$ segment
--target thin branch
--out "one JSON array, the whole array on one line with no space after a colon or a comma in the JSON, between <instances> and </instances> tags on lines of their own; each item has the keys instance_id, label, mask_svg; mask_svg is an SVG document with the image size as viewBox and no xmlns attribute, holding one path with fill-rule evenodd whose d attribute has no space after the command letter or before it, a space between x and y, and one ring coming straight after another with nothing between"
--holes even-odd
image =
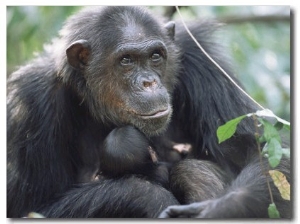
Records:
<instances>
[{"instance_id":1,"label":"thin branch","mask_svg":"<svg viewBox=\"0 0 300 224\"><path fill-rule=\"evenodd\" d=\"M252 23L265 23L284 22L290 22L290 16L286 15L267 15L263 16L242 16L236 17L238 16L223 17L217 19L217 21L228 24L236 24L249 22Z\"/></svg>"},{"instance_id":2,"label":"thin branch","mask_svg":"<svg viewBox=\"0 0 300 224\"><path fill-rule=\"evenodd\" d=\"M199 48L210 61L221 71L223 75L229 79L237 88L253 102L259 107L262 109L264 109L264 107L262 106L257 102L248 94L233 80L221 66L210 57L210 56L203 48L190 31L185 23L183 18L179 10L178 6L176 6L176 9L186 30L192 39L196 44Z\"/></svg>"}]
</instances>

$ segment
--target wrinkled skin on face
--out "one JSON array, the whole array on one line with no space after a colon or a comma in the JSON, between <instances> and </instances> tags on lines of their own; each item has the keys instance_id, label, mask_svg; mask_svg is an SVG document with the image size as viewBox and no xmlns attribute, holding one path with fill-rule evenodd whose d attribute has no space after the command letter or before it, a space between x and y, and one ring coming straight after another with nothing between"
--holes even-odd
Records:
<instances>
[{"instance_id":1,"label":"wrinkled skin on face","mask_svg":"<svg viewBox=\"0 0 300 224\"><path fill-rule=\"evenodd\" d=\"M99 44L93 46L93 42L87 39L80 40L72 43L67 51L68 60L70 65L80 70L84 75L88 89L84 96L90 98L87 102L89 103L90 110L96 119L119 126L126 125L133 125L149 136L161 133L167 126L172 115L171 94L176 81L175 73L177 56L175 47L173 43L174 31L174 23L170 22L164 26L164 30L156 21L151 21L151 28L144 22L139 23L132 20L136 19L120 13L119 17L102 20L102 34L94 35L99 37Z\"/></svg>"}]
</instances>

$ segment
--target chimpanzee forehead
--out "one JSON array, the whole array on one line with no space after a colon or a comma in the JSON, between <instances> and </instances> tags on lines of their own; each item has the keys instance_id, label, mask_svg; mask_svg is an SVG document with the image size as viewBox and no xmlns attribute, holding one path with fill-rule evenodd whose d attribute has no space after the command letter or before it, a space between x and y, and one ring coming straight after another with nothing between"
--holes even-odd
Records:
<instances>
[{"instance_id":1,"label":"chimpanzee forehead","mask_svg":"<svg viewBox=\"0 0 300 224\"><path fill-rule=\"evenodd\" d=\"M106 20L114 32L118 30L123 38L136 39L142 38L148 36L155 36L157 37L162 35L162 26L153 18L149 12L137 7L116 7L115 12L115 16L110 16L108 20Z\"/></svg>"},{"instance_id":2,"label":"chimpanzee forehead","mask_svg":"<svg viewBox=\"0 0 300 224\"><path fill-rule=\"evenodd\" d=\"M129 42L136 41L142 41L146 39L153 38L159 38L161 35L159 31L160 30L154 30L143 26L140 24L136 23L134 24L129 24L121 29L121 32L122 40L127 41L131 41Z\"/></svg>"},{"instance_id":3,"label":"chimpanzee forehead","mask_svg":"<svg viewBox=\"0 0 300 224\"><path fill-rule=\"evenodd\" d=\"M129 25L122 28L121 33L122 31L122 36L124 39L128 39L137 40L141 38L145 37L145 30L140 26L138 26L134 24L133 25Z\"/></svg>"},{"instance_id":4,"label":"chimpanzee forehead","mask_svg":"<svg viewBox=\"0 0 300 224\"><path fill-rule=\"evenodd\" d=\"M116 25L114 26L111 25L112 23L106 23L110 25L104 29L108 32L104 35L105 43L108 43L102 48L106 49L108 45L110 49L114 46L115 47L119 46L123 44L135 44L144 43L155 39L158 40L164 40L164 34L162 31L162 27L161 25L148 20L143 20L143 18L137 18L136 15L129 15L123 14L119 19L119 23L114 23ZM114 27L114 29L111 28Z\"/></svg>"},{"instance_id":5,"label":"chimpanzee forehead","mask_svg":"<svg viewBox=\"0 0 300 224\"><path fill-rule=\"evenodd\" d=\"M114 49L121 44L130 43L140 43L155 39L162 40L166 34L165 34L163 25L155 19L150 12L143 8L131 6L108 6L104 7L91 7L83 11L75 17L72 17L63 33L67 33L70 44L71 43L79 39L83 39L88 41L93 49L99 49L104 54L111 52Z\"/></svg>"}]
</instances>

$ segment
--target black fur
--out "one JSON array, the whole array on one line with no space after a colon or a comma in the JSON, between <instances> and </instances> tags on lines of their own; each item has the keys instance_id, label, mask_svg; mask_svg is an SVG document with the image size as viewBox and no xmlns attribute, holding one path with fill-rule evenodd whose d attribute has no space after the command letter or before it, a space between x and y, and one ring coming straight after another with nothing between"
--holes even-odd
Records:
<instances>
[{"instance_id":1,"label":"black fur","mask_svg":"<svg viewBox=\"0 0 300 224\"><path fill-rule=\"evenodd\" d=\"M8 158L7 217L22 217L32 211L39 212L47 217L157 217L167 206L190 202L180 198L176 199L171 191L161 186L159 177L143 178L149 173L140 173L112 176L97 171L101 164L101 150L104 142L116 142L110 137L123 137L113 130L130 124L147 136L138 139L137 143L152 145L159 155L160 146L160 139L192 144L192 150L188 156L195 159L210 160L215 168L216 182L226 178L223 191L211 184L212 195L209 200L193 205L195 213L191 214L179 206L170 212L169 207L160 217L176 216L211 217L217 218L230 217L267 217L267 207L270 201L265 178L261 171L257 156L252 119L242 121L234 138L220 145L216 144L216 128L228 120L247 113L256 111L258 108L230 82L221 73L201 52L180 25L176 24L175 37L172 37L172 24L165 27L161 22L145 10L138 7L95 7L85 10L70 18L60 33L59 39L46 49L44 53L30 63L12 74L8 82L7 111L8 116L7 131ZM143 40L149 41L143 47L155 45L159 40L168 56L156 67L152 67L148 77L143 74L134 74L133 78L119 75L125 70L112 62L117 48L139 32L132 32L131 28L135 31L140 29ZM208 52L228 71L227 62L210 38L216 25L206 22L188 27ZM290 202L282 200L278 191L273 187L274 199L283 217L291 217ZM141 114L164 109L169 107L167 116L155 119L143 119L134 113L136 109ZM202 174L200 165L189 171L190 163L186 163L187 169L182 169L173 177L171 185L181 180L181 176L188 176L188 172ZM84 177L96 172L100 173L99 180L87 183ZM289 179L289 161L282 162L282 170ZM189 185L188 181L182 180L182 185ZM168 161L161 155L160 160ZM126 39L124 34L132 34ZM108 149L115 148L110 143Z\"/></svg>"},{"instance_id":2,"label":"black fur","mask_svg":"<svg viewBox=\"0 0 300 224\"><path fill-rule=\"evenodd\" d=\"M257 152L257 146L254 136L255 130L252 118L244 120L239 124L234 137L219 145L216 138L217 127L229 120L242 115L261 109L235 87L221 72L196 46L194 42L190 40L186 32L178 32L176 39L183 55L181 61L183 68L180 73L179 80L173 95L173 118L168 132L174 133L174 127L180 127L183 138L193 145L192 158L208 160L215 162L227 172L229 178L235 177L231 184L221 192L211 184L211 188L218 196L213 197L209 200L189 206L172 206L163 212L160 217L189 217L212 218L233 218L237 217L252 218L256 217L263 218L268 218L267 206L271 203L266 178L262 171ZM212 34L211 24L197 24L198 30L194 24L189 27L196 38L211 56L228 71L228 63L224 62L216 45L211 43L210 35ZM292 213L291 202L283 199L277 189L269 178L275 203L282 218L290 218ZM283 159L279 168L286 176L290 183L290 163L289 159ZM195 200L183 200L182 195L187 192L177 192L179 201L185 205ZM191 165L187 165L186 170L182 170L180 176L188 177L190 175L188 170ZM189 180L180 184L190 187ZM216 170L215 175L220 175L224 177L222 173ZM268 162L264 160L265 171ZM201 176L201 166L199 166L199 176ZM193 169L192 173L196 173L198 169ZM284 146L290 144L284 143Z\"/></svg>"},{"instance_id":3,"label":"black fur","mask_svg":"<svg viewBox=\"0 0 300 224\"><path fill-rule=\"evenodd\" d=\"M254 136L255 130L252 118L244 120L239 124L234 137L219 145L216 134L217 127L229 120L242 115L261 109L233 85L208 58L197 48L195 43L191 41L186 32L177 32L176 43L180 48L183 55L181 61L183 68L180 73L179 80L173 95L173 107L174 111L172 121L167 132L174 133L175 127L180 127L183 138L193 145L192 155L190 158L209 160L214 162L228 173L227 179L234 178L232 182L221 192L211 184L212 193L217 195L206 201L188 206L172 206L164 211L160 217L188 217L211 218L268 218L267 208L271 202L266 179L258 159L257 146ZM213 33L212 24L203 23L195 25L189 27L195 37L209 54L230 73L226 57L222 58L217 44L212 44L210 35ZM271 180L270 182L274 200L282 218L290 218L292 214L291 201L284 200ZM290 183L290 163L289 159L283 159L279 168L286 176ZM176 188L178 199L183 205L194 201L182 199L186 192L180 192L180 189ZM188 170L192 164L181 170L181 175L176 175L186 177L190 175ZM183 190L190 187L189 181L182 182L180 186L187 185ZM215 175L219 175L224 178L223 173L216 170ZM172 177L170 181L181 181ZM268 161L264 161L266 171ZM201 177L201 165L198 171ZM192 173L197 173L197 169L193 169Z\"/></svg>"},{"instance_id":4,"label":"black fur","mask_svg":"<svg viewBox=\"0 0 300 224\"><path fill-rule=\"evenodd\" d=\"M157 157L155 153L149 145L149 141L144 134L139 131L135 128L131 126L125 126L123 127L114 129L106 138L100 151L100 171L104 176L111 177L120 177L129 174L139 174L146 177L151 181L162 184L164 187L168 187L168 169L170 165L166 163L159 162ZM154 153L152 158L151 153Z\"/></svg>"}]
</instances>

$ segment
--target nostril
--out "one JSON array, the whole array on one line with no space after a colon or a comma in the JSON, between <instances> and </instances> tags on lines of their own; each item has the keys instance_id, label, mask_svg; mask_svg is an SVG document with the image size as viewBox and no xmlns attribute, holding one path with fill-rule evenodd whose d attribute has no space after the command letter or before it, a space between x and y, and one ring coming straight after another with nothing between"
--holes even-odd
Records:
<instances>
[{"instance_id":1,"label":"nostril","mask_svg":"<svg viewBox=\"0 0 300 224\"><path fill-rule=\"evenodd\" d=\"M146 88L155 87L157 84L156 80L152 80L154 81L143 81L143 86Z\"/></svg>"}]
</instances>

